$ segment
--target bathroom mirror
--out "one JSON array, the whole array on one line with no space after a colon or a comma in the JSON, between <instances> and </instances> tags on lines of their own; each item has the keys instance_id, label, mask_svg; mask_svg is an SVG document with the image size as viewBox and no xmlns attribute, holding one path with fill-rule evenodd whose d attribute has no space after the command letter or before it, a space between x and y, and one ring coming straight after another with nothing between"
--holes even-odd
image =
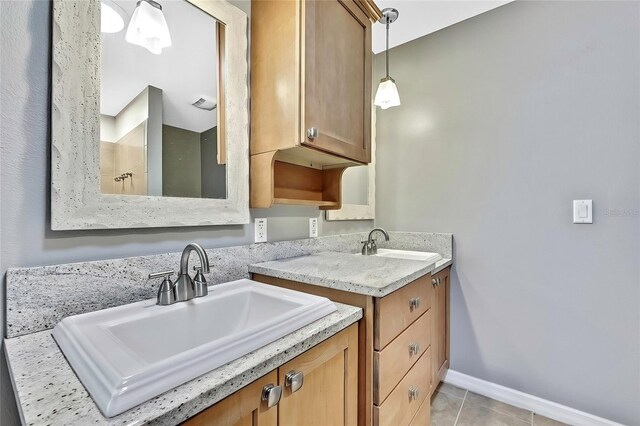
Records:
<instances>
[{"instance_id":1,"label":"bathroom mirror","mask_svg":"<svg viewBox=\"0 0 640 426\"><path fill-rule=\"evenodd\" d=\"M239 9L223 0L90 0L86 1L56 0L54 6L52 109L52 230L185 226L248 223L248 113L247 16Z\"/></svg>"},{"instance_id":2,"label":"bathroom mirror","mask_svg":"<svg viewBox=\"0 0 640 426\"><path fill-rule=\"evenodd\" d=\"M335 210L327 210L325 213L325 218L330 221L349 220L370 220L375 218L375 175L376 153L376 133L375 129L376 115L375 106L372 110L371 151L371 162L367 165L350 167L343 172L342 183L342 205L341 209Z\"/></svg>"}]
</instances>

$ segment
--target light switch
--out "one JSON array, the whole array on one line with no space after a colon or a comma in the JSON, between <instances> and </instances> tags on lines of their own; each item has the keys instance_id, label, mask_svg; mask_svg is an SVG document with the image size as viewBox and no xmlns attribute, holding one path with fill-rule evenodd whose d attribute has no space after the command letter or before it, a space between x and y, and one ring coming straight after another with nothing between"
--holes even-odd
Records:
<instances>
[{"instance_id":1,"label":"light switch","mask_svg":"<svg viewBox=\"0 0 640 426\"><path fill-rule=\"evenodd\" d=\"M573 224L589 224L593 223L592 200L573 200Z\"/></svg>"}]
</instances>

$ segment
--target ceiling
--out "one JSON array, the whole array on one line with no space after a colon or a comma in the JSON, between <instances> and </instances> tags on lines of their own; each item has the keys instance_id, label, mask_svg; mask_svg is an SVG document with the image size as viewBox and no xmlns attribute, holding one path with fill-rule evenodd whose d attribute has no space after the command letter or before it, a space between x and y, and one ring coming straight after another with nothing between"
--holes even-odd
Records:
<instances>
[{"instance_id":1,"label":"ceiling","mask_svg":"<svg viewBox=\"0 0 640 426\"><path fill-rule=\"evenodd\" d=\"M376 3L380 9L391 7L399 11L399 19L390 25L389 42L390 48L394 47L444 28L508 3L514 0L491 1L481 0L377 0ZM385 24L375 24L373 31L373 53L379 53L385 50Z\"/></svg>"},{"instance_id":2,"label":"ceiling","mask_svg":"<svg viewBox=\"0 0 640 426\"><path fill-rule=\"evenodd\" d=\"M206 97L215 101L217 97L217 78L216 21L212 17L186 1L164 0L162 4L163 10L172 39L172 45L164 49L160 55L153 54L142 47L128 43L125 39L126 29L136 5L136 0L116 0L116 4L123 8L128 16L124 16L125 28L117 33L101 33L102 51L101 76L101 114L115 116L148 85L163 89L163 123L200 133L216 126L217 112L201 110L190 104L202 97Z\"/></svg>"}]
</instances>

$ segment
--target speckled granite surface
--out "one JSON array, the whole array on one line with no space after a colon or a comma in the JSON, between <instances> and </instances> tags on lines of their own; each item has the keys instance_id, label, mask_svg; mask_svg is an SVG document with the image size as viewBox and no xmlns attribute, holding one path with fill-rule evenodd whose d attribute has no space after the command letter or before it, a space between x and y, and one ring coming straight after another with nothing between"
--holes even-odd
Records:
<instances>
[{"instance_id":1,"label":"speckled granite surface","mask_svg":"<svg viewBox=\"0 0 640 426\"><path fill-rule=\"evenodd\" d=\"M126 304L155 297L160 280L147 280L149 273L171 269L178 271L181 252L119 259L28 268L10 269L6 277L6 287L7 337L13 337L52 328L64 317ZM211 264L211 272L205 276L211 285L249 277L247 266L252 263L304 255L324 251L357 251L364 234L357 233L283 242L267 243L206 250ZM198 264L197 256L193 253L189 265Z\"/></svg>"},{"instance_id":2,"label":"speckled granite surface","mask_svg":"<svg viewBox=\"0 0 640 426\"><path fill-rule=\"evenodd\" d=\"M139 425L143 424L166 425L178 424L257 379L362 318L362 309L336 303L339 310L319 320L249 354L169 391L113 418L104 417L74 373L56 344L49 330L5 340L5 349L14 387L19 403L23 422L28 425Z\"/></svg>"},{"instance_id":3,"label":"speckled granite surface","mask_svg":"<svg viewBox=\"0 0 640 426\"><path fill-rule=\"evenodd\" d=\"M377 297L383 297L426 274L432 273L436 264L419 261L372 256L364 256L346 253L325 252L311 255L249 265L249 272L325 287Z\"/></svg>"},{"instance_id":4,"label":"speckled granite surface","mask_svg":"<svg viewBox=\"0 0 640 426\"><path fill-rule=\"evenodd\" d=\"M441 271L452 264L452 259L448 258L445 258L435 263L433 271L430 273L435 274Z\"/></svg>"},{"instance_id":5,"label":"speckled granite surface","mask_svg":"<svg viewBox=\"0 0 640 426\"><path fill-rule=\"evenodd\" d=\"M155 297L159 280L147 280L148 273L169 269L178 270L180 253L172 253L119 259L28 268L10 269L6 276L6 287L7 337L14 337L53 328L63 318L67 316L111 307ZM366 233L355 233L309 239L212 249L207 250L212 268L207 278L211 285L249 277L248 265L262 262L294 257L329 251L348 253L359 252L362 240L366 238ZM436 252L447 258L452 258L452 234L391 232L391 241L378 243L379 248L388 248Z\"/></svg>"}]
</instances>

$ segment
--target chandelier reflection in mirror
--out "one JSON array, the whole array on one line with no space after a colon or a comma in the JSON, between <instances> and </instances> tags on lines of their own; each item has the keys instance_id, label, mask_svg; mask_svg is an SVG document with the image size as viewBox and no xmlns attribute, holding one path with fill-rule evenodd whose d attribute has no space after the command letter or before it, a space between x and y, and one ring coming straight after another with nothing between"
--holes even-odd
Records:
<instances>
[{"instance_id":1,"label":"chandelier reflection in mirror","mask_svg":"<svg viewBox=\"0 0 640 426\"><path fill-rule=\"evenodd\" d=\"M162 49L172 45L171 37L161 4L153 0L139 0L137 3L128 25L125 38L127 42L146 48L150 52L157 55L162 54ZM112 0L101 0L101 31L105 33L112 33L121 31L124 27L124 19L127 13Z\"/></svg>"}]
</instances>

